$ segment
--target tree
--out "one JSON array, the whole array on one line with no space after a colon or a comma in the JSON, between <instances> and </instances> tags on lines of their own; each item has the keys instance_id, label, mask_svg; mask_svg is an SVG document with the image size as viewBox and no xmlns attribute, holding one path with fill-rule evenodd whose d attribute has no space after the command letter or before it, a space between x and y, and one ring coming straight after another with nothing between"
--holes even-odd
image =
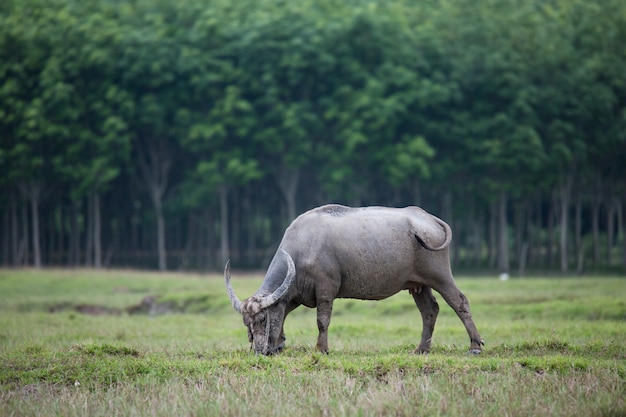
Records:
<instances>
[{"instance_id":1,"label":"tree","mask_svg":"<svg viewBox=\"0 0 626 417\"><path fill-rule=\"evenodd\" d=\"M38 268L42 266L40 243L39 206L49 189L49 180L53 174L53 167L51 161L60 151L56 128L46 117L46 98L50 91L46 83L45 72L50 61L52 45L51 36L54 28L53 15L49 9L43 9L40 15L33 17L15 5L14 14L9 15L5 21L7 29L3 38L3 50L11 55L3 69L2 76L5 80L0 99L2 109L1 116L2 130L6 134L3 145L5 157L8 167L5 172L11 183L15 184L30 206L31 230L31 240L33 247L33 265Z\"/></svg>"}]
</instances>

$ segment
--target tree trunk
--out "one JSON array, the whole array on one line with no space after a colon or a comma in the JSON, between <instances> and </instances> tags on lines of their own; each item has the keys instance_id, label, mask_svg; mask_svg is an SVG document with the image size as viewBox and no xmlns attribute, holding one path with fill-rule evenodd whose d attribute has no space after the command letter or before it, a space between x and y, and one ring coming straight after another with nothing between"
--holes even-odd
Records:
<instances>
[{"instance_id":1,"label":"tree trunk","mask_svg":"<svg viewBox=\"0 0 626 417\"><path fill-rule=\"evenodd\" d=\"M93 237L94 233L93 214L93 199L87 196L86 221L85 254L85 266L90 268L93 264Z\"/></svg>"},{"instance_id":2,"label":"tree trunk","mask_svg":"<svg viewBox=\"0 0 626 417\"><path fill-rule=\"evenodd\" d=\"M286 203L287 213L286 225L295 219L297 215L296 198L300 173L298 168L290 168L284 165L284 162L276 175L277 179L277 183L282 193Z\"/></svg>"},{"instance_id":3,"label":"tree trunk","mask_svg":"<svg viewBox=\"0 0 626 417\"><path fill-rule=\"evenodd\" d=\"M536 204L531 204L527 213L528 250L527 257L527 265L532 265L537 266L539 263L537 259L541 252L540 245L540 239L537 239L537 236L535 232L541 228L542 218L541 204Z\"/></svg>"},{"instance_id":4,"label":"tree trunk","mask_svg":"<svg viewBox=\"0 0 626 417\"><path fill-rule=\"evenodd\" d=\"M497 257L497 235L498 213L498 201L492 201L489 206L490 207L489 222L489 268L493 269L496 267Z\"/></svg>"},{"instance_id":5,"label":"tree trunk","mask_svg":"<svg viewBox=\"0 0 626 417\"><path fill-rule=\"evenodd\" d=\"M527 242L523 242L520 251L520 257L519 261L518 272L520 276L524 276L525 274L527 262L528 255L529 243Z\"/></svg>"},{"instance_id":6,"label":"tree trunk","mask_svg":"<svg viewBox=\"0 0 626 417\"><path fill-rule=\"evenodd\" d=\"M165 271L167 268L166 258L165 233L165 225L162 207L162 203L160 199L154 199L153 203L154 203L157 225L157 242L158 264L158 269L161 271Z\"/></svg>"},{"instance_id":7,"label":"tree trunk","mask_svg":"<svg viewBox=\"0 0 626 417\"><path fill-rule=\"evenodd\" d=\"M41 268L41 258L40 235L39 210L39 205L42 195L42 188L41 184L33 183L27 183L20 186L23 194L30 204L31 228L31 237L33 249L33 266L36 268Z\"/></svg>"},{"instance_id":8,"label":"tree trunk","mask_svg":"<svg viewBox=\"0 0 626 417\"><path fill-rule=\"evenodd\" d=\"M600 208L601 204L599 200L595 199L592 206L592 226L593 248L593 263L595 267L599 266L600 258L600 245L599 226Z\"/></svg>"},{"instance_id":9,"label":"tree trunk","mask_svg":"<svg viewBox=\"0 0 626 417\"><path fill-rule=\"evenodd\" d=\"M180 270L187 270L192 266L197 267L198 263L195 257L192 261L192 256L195 250L197 250L197 237L198 231L197 218L197 214L195 210L189 210L187 218L187 231L186 240L180 265Z\"/></svg>"},{"instance_id":10,"label":"tree trunk","mask_svg":"<svg viewBox=\"0 0 626 417\"><path fill-rule=\"evenodd\" d=\"M57 265L59 266L64 265L64 258L66 254L65 245L65 220L66 218L65 207L63 203L60 203L58 209L58 231L56 245L58 249L58 256ZM53 224L54 227L54 221Z\"/></svg>"},{"instance_id":11,"label":"tree trunk","mask_svg":"<svg viewBox=\"0 0 626 417\"><path fill-rule=\"evenodd\" d=\"M92 209L93 223L93 230L94 266L96 269L100 269L102 265L102 253L101 230L101 219L100 196L98 193L94 193L89 197L92 199L92 203L90 205Z\"/></svg>"},{"instance_id":12,"label":"tree trunk","mask_svg":"<svg viewBox=\"0 0 626 417\"><path fill-rule=\"evenodd\" d=\"M472 254L471 258L472 258L471 266L477 266L481 265L482 257L482 243L481 224L481 220L475 217L472 221Z\"/></svg>"},{"instance_id":13,"label":"tree trunk","mask_svg":"<svg viewBox=\"0 0 626 417\"><path fill-rule=\"evenodd\" d=\"M18 257L17 259L18 261L16 266L22 266L28 264L29 254L29 242L28 233L29 229L28 218L28 209L27 204L22 204L21 212L22 234L21 240L19 246Z\"/></svg>"},{"instance_id":14,"label":"tree trunk","mask_svg":"<svg viewBox=\"0 0 626 417\"><path fill-rule=\"evenodd\" d=\"M607 203L607 266L610 268L612 264L612 249L614 245L614 231L615 225L614 221L615 217L615 212L616 208L613 199Z\"/></svg>"},{"instance_id":15,"label":"tree trunk","mask_svg":"<svg viewBox=\"0 0 626 417\"><path fill-rule=\"evenodd\" d=\"M554 232L555 224L556 198L553 191L550 196L550 203L548 206L548 227L546 245L546 264L548 268L552 268L554 265Z\"/></svg>"},{"instance_id":16,"label":"tree trunk","mask_svg":"<svg viewBox=\"0 0 626 417\"><path fill-rule=\"evenodd\" d=\"M573 179L570 174L560 188L560 267L562 272L568 272L568 245L567 239L568 237L569 211L571 195L571 191Z\"/></svg>"},{"instance_id":17,"label":"tree trunk","mask_svg":"<svg viewBox=\"0 0 626 417\"><path fill-rule=\"evenodd\" d=\"M518 271L520 276L525 275L529 243L528 245L528 228L529 226L527 222L528 219L527 212L530 211L528 202L524 202L518 205L515 210L516 236L516 241L515 246L518 257Z\"/></svg>"},{"instance_id":18,"label":"tree trunk","mask_svg":"<svg viewBox=\"0 0 626 417\"><path fill-rule=\"evenodd\" d=\"M77 199L71 202L70 225L70 232L69 249L68 264L77 267L80 263L80 236L79 223L80 203Z\"/></svg>"},{"instance_id":19,"label":"tree trunk","mask_svg":"<svg viewBox=\"0 0 626 417\"><path fill-rule=\"evenodd\" d=\"M210 209L206 209L205 212L204 217L206 220L206 231L205 236L206 240L206 244L203 248L206 254L206 261L205 266L207 269L211 269L215 268L217 261L216 235L215 231L217 226L216 223L214 210Z\"/></svg>"},{"instance_id":20,"label":"tree trunk","mask_svg":"<svg viewBox=\"0 0 626 417\"><path fill-rule=\"evenodd\" d=\"M624 230L624 226L623 209L622 202L617 198L615 198L615 207L617 224L616 233L616 237L615 242L617 243L620 239L624 237L623 230Z\"/></svg>"},{"instance_id":21,"label":"tree trunk","mask_svg":"<svg viewBox=\"0 0 626 417\"><path fill-rule=\"evenodd\" d=\"M48 225L47 230L42 230L42 237L47 235L47 245L44 247L42 247L42 262L51 266L55 264L55 258L56 230L55 224L56 218L56 210L49 210L46 220L46 224Z\"/></svg>"},{"instance_id":22,"label":"tree trunk","mask_svg":"<svg viewBox=\"0 0 626 417\"><path fill-rule=\"evenodd\" d=\"M580 196L576 199L575 212L575 243L577 260L576 263L576 270L578 274L581 274L584 266L584 251L582 237L582 200Z\"/></svg>"},{"instance_id":23,"label":"tree trunk","mask_svg":"<svg viewBox=\"0 0 626 417\"><path fill-rule=\"evenodd\" d=\"M32 227L32 232L33 254L34 260L33 258L34 267L38 269L42 266L41 258L40 235L39 208L39 195L37 194L32 196L31 197L31 205Z\"/></svg>"},{"instance_id":24,"label":"tree trunk","mask_svg":"<svg viewBox=\"0 0 626 417\"><path fill-rule=\"evenodd\" d=\"M5 267L9 266L10 239L9 239L11 227L10 226L9 211L9 207L4 207L2 221L2 238L2 266Z\"/></svg>"},{"instance_id":25,"label":"tree trunk","mask_svg":"<svg viewBox=\"0 0 626 417\"><path fill-rule=\"evenodd\" d=\"M152 140L149 140L145 139L137 141L137 161L139 166L155 211L156 221L158 266L159 270L163 271L167 269L167 261L165 227L165 223L162 209L163 199L167 188L172 160L168 143L165 139L156 138Z\"/></svg>"},{"instance_id":26,"label":"tree trunk","mask_svg":"<svg viewBox=\"0 0 626 417\"><path fill-rule=\"evenodd\" d=\"M17 197L15 193L11 193L10 201L11 231L11 262L12 266L17 267L19 263L18 254L19 256L19 225L18 206Z\"/></svg>"},{"instance_id":27,"label":"tree trunk","mask_svg":"<svg viewBox=\"0 0 626 417\"><path fill-rule=\"evenodd\" d=\"M249 191L249 187L246 187L246 192L244 196L243 204L245 213L248 213L245 220L247 231L246 249L247 255L247 260L250 265L256 265L257 260L256 253L256 230L255 226L256 212L252 207L253 207L252 199Z\"/></svg>"},{"instance_id":28,"label":"tree trunk","mask_svg":"<svg viewBox=\"0 0 626 417\"><path fill-rule=\"evenodd\" d=\"M508 234L507 213L507 197L505 191L501 191L499 195L498 204L498 268L500 273L504 274L509 272Z\"/></svg>"},{"instance_id":29,"label":"tree trunk","mask_svg":"<svg viewBox=\"0 0 626 417\"><path fill-rule=\"evenodd\" d=\"M622 203L622 211L621 209L622 223L621 233L622 241L622 265L625 269L626 267L626 203Z\"/></svg>"},{"instance_id":30,"label":"tree trunk","mask_svg":"<svg viewBox=\"0 0 626 417\"><path fill-rule=\"evenodd\" d=\"M226 261L230 259L229 242L229 224L228 201L228 189L225 185L221 185L218 190L220 203L220 223L221 227L220 232L220 251L222 264L225 264Z\"/></svg>"},{"instance_id":31,"label":"tree trunk","mask_svg":"<svg viewBox=\"0 0 626 417\"><path fill-rule=\"evenodd\" d=\"M231 209L232 213L230 217L230 249L231 255L237 258L241 264L242 260L241 256L240 237L241 230L240 226L241 212L241 208L239 202L239 192L233 192L231 197L232 201Z\"/></svg>"}]
</instances>

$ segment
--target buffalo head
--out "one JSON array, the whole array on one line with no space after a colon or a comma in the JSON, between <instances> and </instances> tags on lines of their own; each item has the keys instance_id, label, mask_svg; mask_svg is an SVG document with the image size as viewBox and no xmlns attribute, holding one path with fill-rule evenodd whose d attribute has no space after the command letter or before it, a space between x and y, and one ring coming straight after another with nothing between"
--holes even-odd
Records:
<instances>
[{"instance_id":1,"label":"buffalo head","mask_svg":"<svg viewBox=\"0 0 626 417\"><path fill-rule=\"evenodd\" d=\"M230 261L225 265L224 275L227 293L235 310L243 316L243 321L248 330L248 337L251 344L257 354L271 355L280 352L284 346L284 338L282 330L285 314L285 304L279 302L289 289L295 279L295 266L292 258L288 253L281 249L279 250L286 256L287 266L287 273L281 285L270 294L256 294L240 302L230 282Z\"/></svg>"}]
</instances>

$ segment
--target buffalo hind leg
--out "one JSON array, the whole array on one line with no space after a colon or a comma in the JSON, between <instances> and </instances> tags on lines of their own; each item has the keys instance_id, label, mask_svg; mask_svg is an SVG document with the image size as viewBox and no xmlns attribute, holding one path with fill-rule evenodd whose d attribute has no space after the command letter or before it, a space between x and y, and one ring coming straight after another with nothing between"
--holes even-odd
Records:
<instances>
[{"instance_id":1,"label":"buffalo hind leg","mask_svg":"<svg viewBox=\"0 0 626 417\"><path fill-rule=\"evenodd\" d=\"M412 352L418 354L424 354L429 353L433 333L439 310L438 304L432 293L431 288L426 286L418 286L409 290L421 314L423 325L421 339L419 346Z\"/></svg>"},{"instance_id":2,"label":"buffalo hind leg","mask_svg":"<svg viewBox=\"0 0 626 417\"><path fill-rule=\"evenodd\" d=\"M458 288L455 284L451 275L450 278L446 280L446 283L435 289L439 292L444 299L456 313L463 323L469 335L471 344L469 352L475 354L479 354L482 350L484 343L473 321L470 311L469 302L463 293Z\"/></svg>"},{"instance_id":3,"label":"buffalo hind leg","mask_svg":"<svg viewBox=\"0 0 626 417\"><path fill-rule=\"evenodd\" d=\"M317 309L317 324L319 332L318 337L317 345L317 349L322 352L328 354L328 329L330 322L331 315L333 302L332 301L326 301L318 302Z\"/></svg>"}]
</instances>

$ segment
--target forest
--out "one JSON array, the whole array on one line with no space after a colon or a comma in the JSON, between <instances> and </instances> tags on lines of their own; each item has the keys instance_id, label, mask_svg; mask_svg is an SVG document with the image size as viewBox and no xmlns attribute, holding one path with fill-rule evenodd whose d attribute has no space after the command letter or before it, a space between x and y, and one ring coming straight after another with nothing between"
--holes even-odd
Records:
<instances>
[{"instance_id":1,"label":"forest","mask_svg":"<svg viewBox=\"0 0 626 417\"><path fill-rule=\"evenodd\" d=\"M286 227L297 215L313 207L331 202L351 205L420 206L449 223L454 233L451 255L454 269L500 273L626 271L626 4L623 0L424 0L287 0L3 0L0 4L0 265L7 267L82 267L204 271L221 269L228 258L236 268L260 269L267 265Z\"/></svg>"}]
</instances>

